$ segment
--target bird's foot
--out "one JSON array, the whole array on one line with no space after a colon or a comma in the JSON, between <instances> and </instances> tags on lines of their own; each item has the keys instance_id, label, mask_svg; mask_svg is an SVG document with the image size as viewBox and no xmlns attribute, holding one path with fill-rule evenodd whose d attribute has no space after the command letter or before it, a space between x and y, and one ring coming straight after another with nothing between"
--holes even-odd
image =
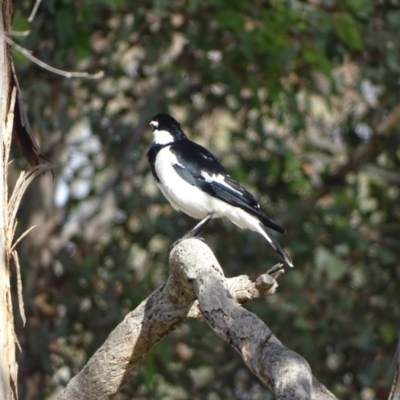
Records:
<instances>
[{"instance_id":1,"label":"bird's foot","mask_svg":"<svg viewBox=\"0 0 400 400\"><path fill-rule=\"evenodd\" d=\"M179 239L174 242L173 243L171 247L172 248L173 248L185 240L190 238L194 238L203 242L205 242L205 240L203 238L191 235L189 235L190 231L189 233L185 235Z\"/></svg>"},{"instance_id":2,"label":"bird's foot","mask_svg":"<svg viewBox=\"0 0 400 400\"><path fill-rule=\"evenodd\" d=\"M183 241L190 238L196 238L204 242L203 238L198 237L201 232L214 216L214 212L210 213L202 220L190 231L181 238L176 241L172 244L172 248L174 247Z\"/></svg>"},{"instance_id":3,"label":"bird's foot","mask_svg":"<svg viewBox=\"0 0 400 400\"><path fill-rule=\"evenodd\" d=\"M189 232L184 236L187 238L194 237L198 237L199 235L208 223L210 222L214 215L214 212L210 212L212 213L207 214L207 216L202 220Z\"/></svg>"}]
</instances>

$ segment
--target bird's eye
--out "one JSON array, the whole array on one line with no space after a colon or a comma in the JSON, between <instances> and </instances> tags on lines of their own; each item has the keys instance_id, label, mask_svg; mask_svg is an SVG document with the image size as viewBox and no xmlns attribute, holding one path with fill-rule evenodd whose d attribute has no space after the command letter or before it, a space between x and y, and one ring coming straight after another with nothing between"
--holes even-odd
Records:
<instances>
[{"instance_id":1,"label":"bird's eye","mask_svg":"<svg viewBox=\"0 0 400 400\"><path fill-rule=\"evenodd\" d=\"M153 131L157 128L159 124L158 121L151 121L150 124L151 128Z\"/></svg>"}]
</instances>

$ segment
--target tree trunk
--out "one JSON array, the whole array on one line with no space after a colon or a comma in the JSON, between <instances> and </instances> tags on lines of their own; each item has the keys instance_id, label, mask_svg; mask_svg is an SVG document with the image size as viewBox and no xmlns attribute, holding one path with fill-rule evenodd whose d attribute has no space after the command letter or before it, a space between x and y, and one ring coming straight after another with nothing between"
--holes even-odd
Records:
<instances>
[{"instance_id":1,"label":"tree trunk","mask_svg":"<svg viewBox=\"0 0 400 400\"><path fill-rule=\"evenodd\" d=\"M17 399L17 366L15 354L15 344L14 323L12 306L9 263L10 259L10 250L7 232L9 220L7 202L8 204L7 175L9 150L12 137L13 113L15 98L15 90L12 96L12 84L10 54L10 50L4 39L4 35L10 32L12 13L12 5L10 0L2 0L0 10L1 14L0 19L0 64L2 67L0 78L0 130L1 134L0 157L0 177L1 181L0 192L0 350L0 399L8 400Z\"/></svg>"}]
</instances>

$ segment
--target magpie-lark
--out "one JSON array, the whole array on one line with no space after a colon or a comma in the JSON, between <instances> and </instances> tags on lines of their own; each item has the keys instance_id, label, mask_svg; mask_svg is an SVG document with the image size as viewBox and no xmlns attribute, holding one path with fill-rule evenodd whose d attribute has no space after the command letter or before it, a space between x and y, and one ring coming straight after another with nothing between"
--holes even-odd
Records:
<instances>
[{"instance_id":1,"label":"magpie-lark","mask_svg":"<svg viewBox=\"0 0 400 400\"><path fill-rule=\"evenodd\" d=\"M150 122L154 137L153 143L147 155L153 175L161 191L175 210L183 212L196 219L202 220L186 237L197 236L209 221L213 218L226 217L242 229L249 229L262 235L279 254L288 266L293 267L292 261L275 239L267 233L264 226L272 229L281 233L285 233L285 229L266 216L253 196L243 187L231 177L213 154L203 147L189 140L176 120L167 114L157 114Z\"/></svg>"}]
</instances>

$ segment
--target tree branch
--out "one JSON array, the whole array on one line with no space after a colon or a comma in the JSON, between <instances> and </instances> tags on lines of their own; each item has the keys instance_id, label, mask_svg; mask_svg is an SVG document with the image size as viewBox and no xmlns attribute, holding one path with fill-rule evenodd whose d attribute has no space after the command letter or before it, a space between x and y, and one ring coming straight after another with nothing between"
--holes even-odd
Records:
<instances>
[{"instance_id":1,"label":"tree branch","mask_svg":"<svg viewBox=\"0 0 400 400\"><path fill-rule=\"evenodd\" d=\"M241 307L234 299L242 303L253 298L274 294L277 286L276 278L282 273L282 265L275 266L252 283L246 275L226 280L218 263L209 247L198 239L187 239L172 249L170 256L170 266L171 274L166 284L155 291L122 321L115 329L78 375L71 380L57 400L67 399L82 400L94 399L99 400L112 398L129 378L132 371L138 368L145 359L153 346L173 329L175 325L190 316L200 317L199 309L212 329L235 348L240 353L252 372L273 390L279 399L293 398L295 392L295 399L335 399L332 395L312 377L308 364L302 357L283 346L264 323L253 314Z\"/></svg>"},{"instance_id":2,"label":"tree branch","mask_svg":"<svg viewBox=\"0 0 400 400\"><path fill-rule=\"evenodd\" d=\"M250 370L266 385L275 393L277 399L332 399L336 398L313 377L307 361L299 355L286 347L276 338L266 324L255 315L237 304L230 293L222 269L211 250L201 241L192 239L182 242L172 250L170 257L170 267L172 275L176 277L185 291L194 290L202 313L207 323L214 332L237 350Z\"/></svg>"},{"instance_id":3,"label":"tree branch","mask_svg":"<svg viewBox=\"0 0 400 400\"><path fill-rule=\"evenodd\" d=\"M24 48L20 46L7 36L3 34L4 40L11 46L21 53L27 58L42 68L57 74L65 77L69 79L72 78L98 79L104 77L104 72L100 71L94 74L92 74L85 72L75 72L62 70L51 66L40 60L36 57L32 55L29 51Z\"/></svg>"},{"instance_id":4,"label":"tree branch","mask_svg":"<svg viewBox=\"0 0 400 400\"><path fill-rule=\"evenodd\" d=\"M277 264L264 274L258 277L255 282L252 282L247 275L243 275L236 277L226 279L227 286L230 294L237 303L242 304L253 299L265 297L273 295L275 293L278 286L277 279L284 271L283 264ZM202 318L203 315L200 309L198 299L192 305L189 312L188 317L193 318Z\"/></svg>"}]
</instances>

